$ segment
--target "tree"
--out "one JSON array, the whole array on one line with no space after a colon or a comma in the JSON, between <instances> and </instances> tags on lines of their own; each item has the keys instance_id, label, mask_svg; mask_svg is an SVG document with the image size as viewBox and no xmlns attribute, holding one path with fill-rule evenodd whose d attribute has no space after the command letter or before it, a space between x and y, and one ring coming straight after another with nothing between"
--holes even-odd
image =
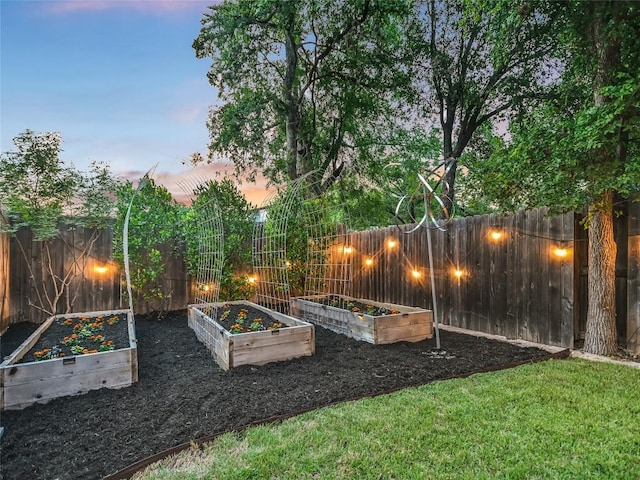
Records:
<instances>
[{"instance_id":1,"label":"tree","mask_svg":"<svg viewBox=\"0 0 640 480\"><path fill-rule=\"evenodd\" d=\"M207 204L212 201L216 203L214 208L220 213L222 221L224 244L222 253L223 257L220 284L219 297L220 301L248 299L254 288L246 274L250 271L252 263L252 248L251 239L253 231L255 215L254 209L238 189L237 185L228 178L224 178L220 181L209 181L197 188L193 193L196 197L191 206L187 211L183 223L186 227L187 257L188 272L194 276L198 271L200 259L199 250L198 225L195 223L203 221L202 216L208 214L210 208Z\"/></svg>"},{"instance_id":2,"label":"tree","mask_svg":"<svg viewBox=\"0 0 640 480\"><path fill-rule=\"evenodd\" d=\"M476 131L485 124L506 119L508 114L515 114L524 107L528 100L539 98L544 90L544 85L553 76L555 37L559 7L542 2L494 0L479 1L461 0L430 0L426 2L417 2L415 18L419 24L416 29L420 36L412 42L417 45L416 66L419 80L415 85L422 99L422 117L428 120L436 115L441 130L443 148L442 153L447 173L447 187L443 193L446 208L451 212L454 203L457 168L460 159Z\"/></svg>"},{"instance_id":3,"label":"tree","mask_svg":"<svg viewBox=\"0 0 640 480\"><path fill-rule=\"evenodd\" d=\"M69 291L75 280L83 278L85 267L101 229L107 225L112 215L114 206L113 193L117 182L105 165L93 162L90 172L84 173L64 164L59 155L62 151L62 138L58 132L37 132L26 130L14 138L15 151L3 153L0 159L0 205L7 211L5 220L0 223L1 228L15 235L21 227L31 228L43 261L44 277L34 272L30 256L19 239L17 243L29 271L35 297L28 302L36 309L49 315L60 313L60 301L65 300L65 313L70 312L80 290L81 283L77 281L75 290ZM64 255L71 259L62 275L54 267L55 254L53 240L63 240L61 228L63 222L70 229L80 226L92 229L91 234L81 250L71 247Z\"/></svg>"},{"instance_id":4,"label":"tree","mask_svg":"<svg viewBox=\"0 0 640 480\"><path fill-rule=\"evenodd\" d=\"M259 170L277 184L316 171L327 180L320 188L326 188L340 176L346 166L373 158L372 153L381 154L389 142L389 130L403 114L397 103L409 79L405 55L409 51L405 44L401 23L410 12L407 1L352 0L341 2L271 0L252 2L241 0L212 7L202 20L203 27L193 46L198 58L212 58L212 64L208 76L211 84L217 88L220 104L210 110L209 129L211 138L210 151L231 158L238 172L252 176Z\"/></svg>"},{"instance_id":5,"label":"tree","mask_svg":"<svg viewBox=\"0 0 640 480\"><path fill-rule=\"evenodd\" d=\"M117 193L117 217L114 229L114 258L122 268L124 264L123 241L122 233L127 210L133 198L127 238L130 268L131 285L133 292L146 302L160 317L167 311L172 293L163 282L166 264L168 256L179 252L182 246L182 229L178 228L181 224L181 208L174 200L166 188L157 184L149 178L134 198L135 190L130 181L118 186Z\"/></svg>"},{"instance_id":6,"label":"tree","mask_svg":"<svg viewBox=\"0 0 640 480\"><path fill-rule=\"evenodd\" d=\"M599 354L612 354L617 348L615 313L615 270L616 248L613 233L613 217L616 213L616 198L629 198L640 191L640 78L637 65L640 42L640 6L634 2L610 1L572 2L566 12L567 28L560 37L561 45L569 54L561 83L550 100L542 103L520 123L511 125L512 139L497 148L493 157L478 165L475 174L485 173L484 190L512 207L547 205L557 210L585 209L589 240L588 307L584 351Z\"/></svg>"}]
</instances>

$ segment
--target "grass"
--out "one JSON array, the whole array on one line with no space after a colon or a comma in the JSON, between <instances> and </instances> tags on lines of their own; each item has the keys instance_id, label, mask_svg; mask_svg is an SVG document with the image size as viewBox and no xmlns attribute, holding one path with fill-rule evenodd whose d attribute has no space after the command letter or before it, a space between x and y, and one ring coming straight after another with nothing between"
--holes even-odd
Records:
<instances>
[{"instance_id":1,"label":"grass","mask_svg":"<svg viewBox=\"0 0 640 480\"><path fill-rule=\"evenodd\" d=\"M242 432L223 435L211 444L190 449L151 466L135 479L442 479L640 479L640 370L625 366L572 359L539 363L502 371L435 383L391 394L325 408L277 424L252 428Z\"/></svg>"}]
</instances>

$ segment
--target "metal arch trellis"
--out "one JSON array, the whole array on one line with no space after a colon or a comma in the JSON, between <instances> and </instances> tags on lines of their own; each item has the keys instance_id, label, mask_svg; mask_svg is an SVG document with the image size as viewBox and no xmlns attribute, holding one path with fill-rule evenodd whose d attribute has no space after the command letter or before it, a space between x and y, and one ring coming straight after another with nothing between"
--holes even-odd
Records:
<instances>
[{"instance_id":1,"label":"metal arch trellis","mask_svg":"<svg viewBox=\"0 0 640 480\"><path fill-rule=\"evenodd\" d=\"M224 261L224 228L219 206L215 197L206 195L209 182L208 180L190 182L182 182L180 185L190 199L193 216L190 220L195 223L197 234L197 250L198 258L195 278L196 282L194 296L196 303L205 308L218 302ZM217 309L209 308L208 310L215 320Z\"/></svg>"},{"instance_id":2,"label":"metal arch trellis","mask_svg":"<svg viewBox=\"0 0 640 480\"><path fill-rule=\"evenodd\" d=\"M130 200L125 216L123 224L122 242L123 254L123 259L125 274L126 285L130 312L133 318L134 314L133 298L130 271L130 262L128 246L128 236L130 219L132 207L135 199L141 190L150 180L157 166L157 165L146 172L144 176L140 180L136 189Z\"/></svg>"},{"instance_id":3,"label":"metal arch trellis","mask_svg":"<svg viewBox=\"0 0 640 480\"><path fill-rule=\"evenodd\" d=\"M351 270L350 256L346 254L348 247L348 227L334 218L335 206L331 206L326 194L320 194L322 178L315 170L291 182L281 194L273 194L265 200L260 210L259 221L255 223L253 241L253 264L258 283L256 291L257 302L278 311L288 312L290 296L338 294L347 296L350 292Z\"/></svg>"},{"instance_id":4,"label":"metal arch trellis","mask_svg":"<svg viewBox=\"0 0 640 480\"><path fill-rule=\"evenodd\" d=\"M416 174L420 185L409 195L398 195L399 200L395 210L396 226L400 228L399 215L403 204L410 205L417 200L423 203L424 213L419 221L413 218L412 209L406 208L409 215L415 226L411 229L404 232L406 234L412 234L424 226L427 230L428 257L430 273L430 278L436 342L436 349L440 351L439 321L437 305L437 297L435 289L435 279L433 261L431 230L435 228L441 231L446 231L446 227L453 218L454 211L453 202L445 193L450 191L446 177L455 164L443 162L433 169L426 169ZM449 200L448 204L452 205L450 211L445 204L444 199Z\"/></svg>"}]
</instances>

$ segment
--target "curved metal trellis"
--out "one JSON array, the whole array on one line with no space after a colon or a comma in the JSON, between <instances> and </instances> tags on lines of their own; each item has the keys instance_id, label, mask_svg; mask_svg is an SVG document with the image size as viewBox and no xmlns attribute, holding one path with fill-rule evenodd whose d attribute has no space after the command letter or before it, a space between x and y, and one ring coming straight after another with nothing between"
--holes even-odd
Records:
<instances>
[{"instance_id":1,"label":"curved metal trellis","mask_svg":"<svg viewBox=\"0 0 640 480\"><path fill-rule=\"evenodd\" d=\"M312 172L291 182L284 192L273 194L265 200L261 208L259 221L255 224L253 240L253 264L258 283L256 293L257 302L275 310L288 312L290 296L334 294L345 295L350 294L351 266L350 256L344 254L348 246L348 237L346 225L337 222L331 214L332 210L325 191L321 194L322 180L316 172Z\"/></svg>"},{"instance_id":2,"label":"curved metal trellis","mask_svg":"<svg viewBox=\"0 0 640 480\"><path fill-rule=\"evenodd\" d=\"M190 220L195 223L197 235L197 249L198 259L195 278L196 282L194 295L196 304L205 306L218 302L224 262L224 230L222 218L216 198L205 195L209 181L203 180L191 184L181 183L182 188L191 200L193 216ZM215 317L216 309L211 309Z\"/></svg>"},{"instance_id":3,"label":"curved metal trellis","mask_svg":"<svg viewBox=\"0 0 640 480\"><path fill-rule=\"evenodd\" d=\"M145 175L140 180L136 189L129 203L123 224L122 242L123 254L123 259L125 274L127 292L128 296L129 308L133 317L134 315L133 298L130 271L130 262L128 246L128 235L131 212L134 201L140 191L149 181L157 166L157 165L145 173Z\"/></svg>"}]
</instances>

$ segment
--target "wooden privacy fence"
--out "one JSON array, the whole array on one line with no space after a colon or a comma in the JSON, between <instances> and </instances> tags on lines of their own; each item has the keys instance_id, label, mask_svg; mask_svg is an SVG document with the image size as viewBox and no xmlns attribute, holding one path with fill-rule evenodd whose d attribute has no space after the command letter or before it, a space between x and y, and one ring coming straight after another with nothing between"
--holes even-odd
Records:
<instances>
[{"instance_id":1,"label":"wooden privacy fence","mask_svg":"<svg viewBox=\"0 0 640 480\"><path fill-rule=\"evenodd\" d=\"M587 303L587 233L580 223L581 218L574 213L548 217L546 209L536 209L509 215L491 215L457 218L447 226L446 231L432 230L434 272L439 321L444 324L551 345L574 347L574 343L584 338ZM408 235L409 225L353 233L351 239L353 250L353 277L351 294L356 297L428 308L432 308L432 301L426 227ZM627 213L616 220L619 268L616 294L619 340L634 352L639 352L640 303L640 204L629 202Z\"/></svg>"},{"instance_id":2,"label":"wooden privacy fence","mask_svg":"<svg viewBox=\"0 0 640 480\"><path fill-rule=\"evenodd\" d=\"M10 259L8 273L9 285L9 293L0 298L0 305L6 302L7 306L2 317L3 325L25 321L41 323L50 315L41 308L50 309L51 301L60 289L60 280L55 283L51 280L51 272L61 279L68 275L64 292L59 301L55 313L86 312L128 308L125 293L124 275L113 260L113 230L109 228L98 230L65 225L60 225L60 235L47 245L34 239L31 230L23 228L10 238L6 236L4 245L10 249ZM168 247L161 252L166 260L165 274L160 280L164 292L171 292L171 297L163 307L170 309L186 308L188 281L183 257L172 255L172 250ZM157 307L134 297L134 313L145 313ZM0 236L0 254L4 246ZM86 248L96 236L90 249ZM0 258L0 270L3 265Z\"/></svg>"},{"instance_id":3,"label":"wooden privacy fence","mask_svg":"<svg viewBox=\"0 0 640 480\"><path fill-rule=\"evenodd\" d=\"M546 219L544 210L532 210L508 216L492 215L454 219L444 232L432 228L434 277L440 323L552 345L573 346L575 272L573 266L575 221L573 213ZM362 232L352 236L354 248L360 254L354 262L353 296L380 299L387 302L432 308L431 282L427 246L428 230L424 228L409 234L409 226Z\"/></svg>"},{"instance_id":4,"label":"wooden privacy fence","mask_svg":"<svg viewBox=\"0 0 640 480\"><path fill-rule=\"evenodd\" d=\"M572 347L583 338L586 324L587 294L587 233L579 223L581 218L573 213L549 217L543 208L509 215L488 215L454 219L444 232L432 230L434 271L440 323L552 345ZM412 234L406 234L410 226L374 229L352 233L349 254L353 269L350 294L355 297L432 309L430 275L427 251L427 231L424 227ZM91 252L82 263L73 254L83 249L93 234L89 229L63 227L60 238L54 241L51 251L55 253L51 263L59 276L72 267L81 271L70 283L67 294L76 295L72 312L125 308L122 275L113 262L112 230L101 230ZM27 320L40 323L48 316L31 305L37 297L36 285L45 285L50 296L55 286L43 280L47 275L47 259L43 258L41 245L33 240L28 230L21 230L14 239L0 233L0 326ZM640 203L628 203L622 216L616 219L617 262L616 303L619 341L634 352L640 353ZM162 254L167 261L165 273L161 280L164 292L171 292L171 299L162 307L169 310L185 308L189 300L191 281L186 272L184 259L167 248ZM136 314L153 310L153 306L134 298ZM68 299L65 295L60 302L58 313L64 313Z\"/></svg>"}]
</instances>

